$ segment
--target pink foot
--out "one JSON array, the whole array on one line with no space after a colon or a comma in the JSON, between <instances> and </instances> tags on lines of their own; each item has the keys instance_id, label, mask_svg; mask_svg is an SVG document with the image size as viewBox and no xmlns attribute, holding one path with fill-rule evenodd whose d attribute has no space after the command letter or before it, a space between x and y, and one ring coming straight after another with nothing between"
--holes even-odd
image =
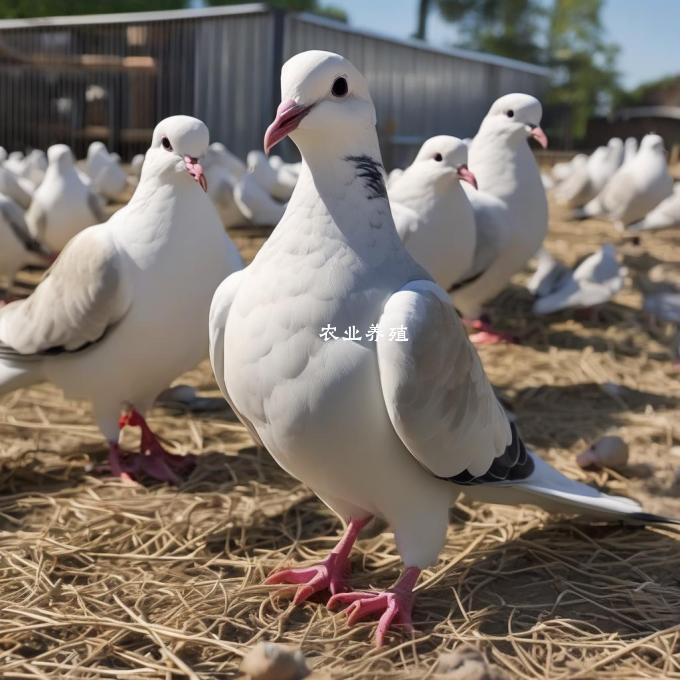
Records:
<instances>
[{"instance_id":1,"label":"pink foot","mask_svg":"<svg viewBox=\"0 0 680 680\"><path fill-rule=\"evenodd\" d=\"M348 570L348 557L359 533L368 521L368 517L360 520L351 519L343 536L335 548L322 563L309 567L286 569L274 573L265 580L265 584L289 584L298 586L293 600L293 604L299 604L318 592L329 589L333 596L345 589L345 577Z\"/></svg>"},{"instance_id":2,"label":"pink foot","mask_svg":"<svg viewBox=\"0 0 680 680\"><path fill-rule=\"evenodd\" d=\"M127 483L135 484L134 476L138 474L138 464L136 460L136 454L124 454L117 443L111 443L109 446L109 465L112 476L119 478Z\"/></svg>"},{"instance_id":3,"label":"pink foot","mask_svg":"<svg viewBox=\"0 0 680 680\"><path fill-rule=\"evenodd\" d=\"M347 610L348 624L352 625L363 618L375 614L380 614L376 635L376 646L383 646L385 635L393 623L404 626L409 633L413 631L413 627L411 615L414 599L413 589L420 573L420 569L416 567L411 567L406 569L401 577L394 587L384 592L358 592L340 593L332 596L328 603L329 609L333 609L338 605L349 605Z\"/></svg>"},{"instance_id":4,"label":"pink foot","mask_svg":"<svg viewBox=\"0 0 680 680\"><path fill-rule=\"evenodd\" d=\"M511 344L517 344L519 341L517 337L507 333L494 330L488 320L482 318L474 320L464 320L465 325L478 332L474 333L469 336L471 342L475 344L498 344L502 343Z\"/></svg>"},{"instance_id":5,"label":"pink foot","mask_svg":"<svg viewBox=\"0 0 680 680\"><path fill-rule=\"evenodd\" d=\"M180 456L166 451L141 414L134 409L129 409L123 413L119 419L119 425L121 429L126 426L141 427L140 454L129 472L134 475L144 474L150 478L176 485L180 483L182 475L189 475L195 466L195 456L191 455Z\"/></svg>"},{"instance_id":6,"label":"pink foot","mask_svg":"<svg viewBox=\"0 0 680 680\"><path fill-rule=\"evenodd\" d=\"M345 565L336 554L331 553L322 563L309 567L286 569L277 572L271 575L265 580L265 584L285 584L298 585L293 601L294 604L300 604L316 593L329 589L332 595L341 592L345 589Z\"/></svg>"}]
</instances>

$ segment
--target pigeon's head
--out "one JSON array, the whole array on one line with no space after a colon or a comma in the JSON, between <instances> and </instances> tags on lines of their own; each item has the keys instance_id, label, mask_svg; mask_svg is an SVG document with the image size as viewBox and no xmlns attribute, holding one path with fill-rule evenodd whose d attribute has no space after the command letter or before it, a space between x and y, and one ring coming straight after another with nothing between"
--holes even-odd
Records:
<instances>
[{"instance_id":1,"label":"pigeon's head","mask_svg":"<svg viewBox=\"0 0 680 680\"><path fill-rule=\"evenodd\" d=\"M640 152L651 152L665 155L666 151L663 138L657 134L651 133L644 136L640 143Z\"/></svg>"},{"instance_id":2,"label":"pigeon's head","mask_svg":"<svg viewBox=\"0 0 680 680\"><path fill-rule=\"evenodd\" d=\"M74 165L75 161L72 151L66 144L55 144L48 148L47 153L48 163L57 167L61 170L68 169Z\"/></svg>"},{"instance_id":3,"label":"pigeon's head","mask_svg":"<svg viewBox=\"0 0 680 680\"><path fill-rule=\"evenodd\" d=\"M361 128L370 129L375 127L376 115L366 79L347 59L335 53L313 50L300 53L288 60L282 68L281 81L282 100L277 110L275 120L267 129L264 139L264 148L266 153L289 134L298 147L304 146L306 142L316 140L320 142L335 137L355 137Z\"/></svg>"},{"instance_id":4,"label":"pigeon's head","mask_svg":"<svg viewBox=\"0 0 680 680\"><path fill-rule=\"evenodd\" d=\"M487 128L491 127L510 139L534 138L544 149L548 147L548 139L540 125L542 114L542 107L540 101L533 96L521 93L512 93L499 98L493 104L484 120L483 125Z\"/></svg>"},{"instance_id":5,"label":"pigeon's head","mask_svg":"<svg viewBox=\"0 0 680 680\"><path fill-rule=\"evenodd\" d=\"M468 149L466 144L458 138L446 135L439 135L429 139L423 144L413 163L423 164L435 177L459 179L468 182L477 189L477 182L475 176L467 167L468 155Z\"/></svg>"},{"instance_id":6,"label":"pigeon's head","mask_svg":"<svg viewBox=\"0 0 680 680\"><path fill-rule=\"evenodd\" d=\"M89 145L87 153L87 160L91 159L100 154L108 155L107 149L103 142L99 141L94 141Z\"/></svg>"},{"instance_id":7,"label":"pigeon's head","mask_svg":"<svg viewBox=\"0 0 680 680\"><path fill-rule=\"evenodd\" d=\"M209 143L209 132L207 127L201 120L188 116L178 115L166 118L159 123L154 130L151 146L146 154L142 172L158 175L169 181L174 182L179 178L184 182L187 174L200 185L203 190L207 192L207 181L199 161L207 152Z\"/></svg>"}]
</instances>

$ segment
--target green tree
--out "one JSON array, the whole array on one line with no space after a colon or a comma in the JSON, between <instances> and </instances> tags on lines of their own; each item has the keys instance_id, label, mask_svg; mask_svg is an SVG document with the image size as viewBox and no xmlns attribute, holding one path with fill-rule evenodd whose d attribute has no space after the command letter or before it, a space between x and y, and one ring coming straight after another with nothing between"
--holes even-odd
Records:
<instances>
[{"instance_id":1,"label":"green tree","mask_svg":"<svg viewBox=\"0 0 680 680\"><path fill-rule=\"evenodd\" d=\"M619 48L604 41L601 18L602 0L555 0L550 22L548 47L550 64L553 68L553 85L548 97L549 103L568 107L571 113L571 132L576 139L581 138L585 134L589 117L596 111L609 109L619 93L618 76L614 65Z\"/></svg>"},{"instance_id":2,"label":"green tree","mask_svg":"<svg viewBox=\"0 0 680 680\"><path fill-rule=\"evenodd\" d=\"M615 101L619 90L615 64L618 48L605 41L601 15L603 0L419 0L416 36L425 39L428 15L435 11L444 19L455 24L459 38L458 46L549 66L554 74L551 88L546 98L546 102L569 111L570 124L567 137L580 139L585 134L588 118L599 110L604 110Z\"/></svg>"},{"instance_id":3,"label":"green tree","mask_svg":"<svg viewBox=\"0 0 680 680\"><path fill-rule=\"evenodd\" d=\"M544 30L546 11L540 0L420 0L418 7L418 24L414 36L421 39L426 39L426 24L428 15L433 11L437 11L446 21L456 23L459 36L458 46L491 53L532 62L541 62L544 55L539 41Z\"/></svg>"}]
</instances>

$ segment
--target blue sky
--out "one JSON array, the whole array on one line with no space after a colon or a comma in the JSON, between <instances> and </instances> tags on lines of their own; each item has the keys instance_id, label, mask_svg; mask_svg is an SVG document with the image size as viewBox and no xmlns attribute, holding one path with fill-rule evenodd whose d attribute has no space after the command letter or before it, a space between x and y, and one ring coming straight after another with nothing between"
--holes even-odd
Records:
<instances>
[{"instance_id":1,"label":"blue sky","mask_svg":"<svg viewBox=\"0 0 680 680\"><path fill-rule=\"evenodd\" d=\"M617 64L624 87L634 87L643 82L669 75L680 73L680 41L677 36L680 29L680 0L605 0L603 19L608 39L621 47ZM416 20L417 0L321 0L326 4L342 7L347 11L351 25L370 29L399 37L407 37L414 31ZM431 42L437 45L450 45L455 41L456 32L453 26L432 15L428 25L428 36Z\"/></svg>"}]
</instances>

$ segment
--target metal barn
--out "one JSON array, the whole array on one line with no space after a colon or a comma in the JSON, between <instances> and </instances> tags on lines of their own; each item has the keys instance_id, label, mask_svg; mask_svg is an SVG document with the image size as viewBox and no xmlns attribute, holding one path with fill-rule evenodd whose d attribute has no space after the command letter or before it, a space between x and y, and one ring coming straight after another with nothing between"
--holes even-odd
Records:
<instances>
[{"instance_id":1,"label":"metal barn","mask_svg":"<svg viewBox=\"0 0 680 680\"><path fill-rule=\"evenodd\" d=\"M279 102L279 74L282 63L290 56L305 49L327 49L347 55L368 78L377 110L379 130L386 167L408 161L416 146L431 135L449 132L462 137L471 136L492 100L514 90L540 95L545 89L549 72L544 68L504 58L455 49L438 49L417 41L401 41L308 14L280 12L260 3L193 10L0 21L0 144L8 149L43 148L57 142L68 142L80 155L91 141L100 139L125 158L145 149L156 121L178 112L196 116L208 123L212 139L221 141L240 156L261 145L263 133ZM294 153L289 145L284 155Z\"/></svg>"}]
</instances>

